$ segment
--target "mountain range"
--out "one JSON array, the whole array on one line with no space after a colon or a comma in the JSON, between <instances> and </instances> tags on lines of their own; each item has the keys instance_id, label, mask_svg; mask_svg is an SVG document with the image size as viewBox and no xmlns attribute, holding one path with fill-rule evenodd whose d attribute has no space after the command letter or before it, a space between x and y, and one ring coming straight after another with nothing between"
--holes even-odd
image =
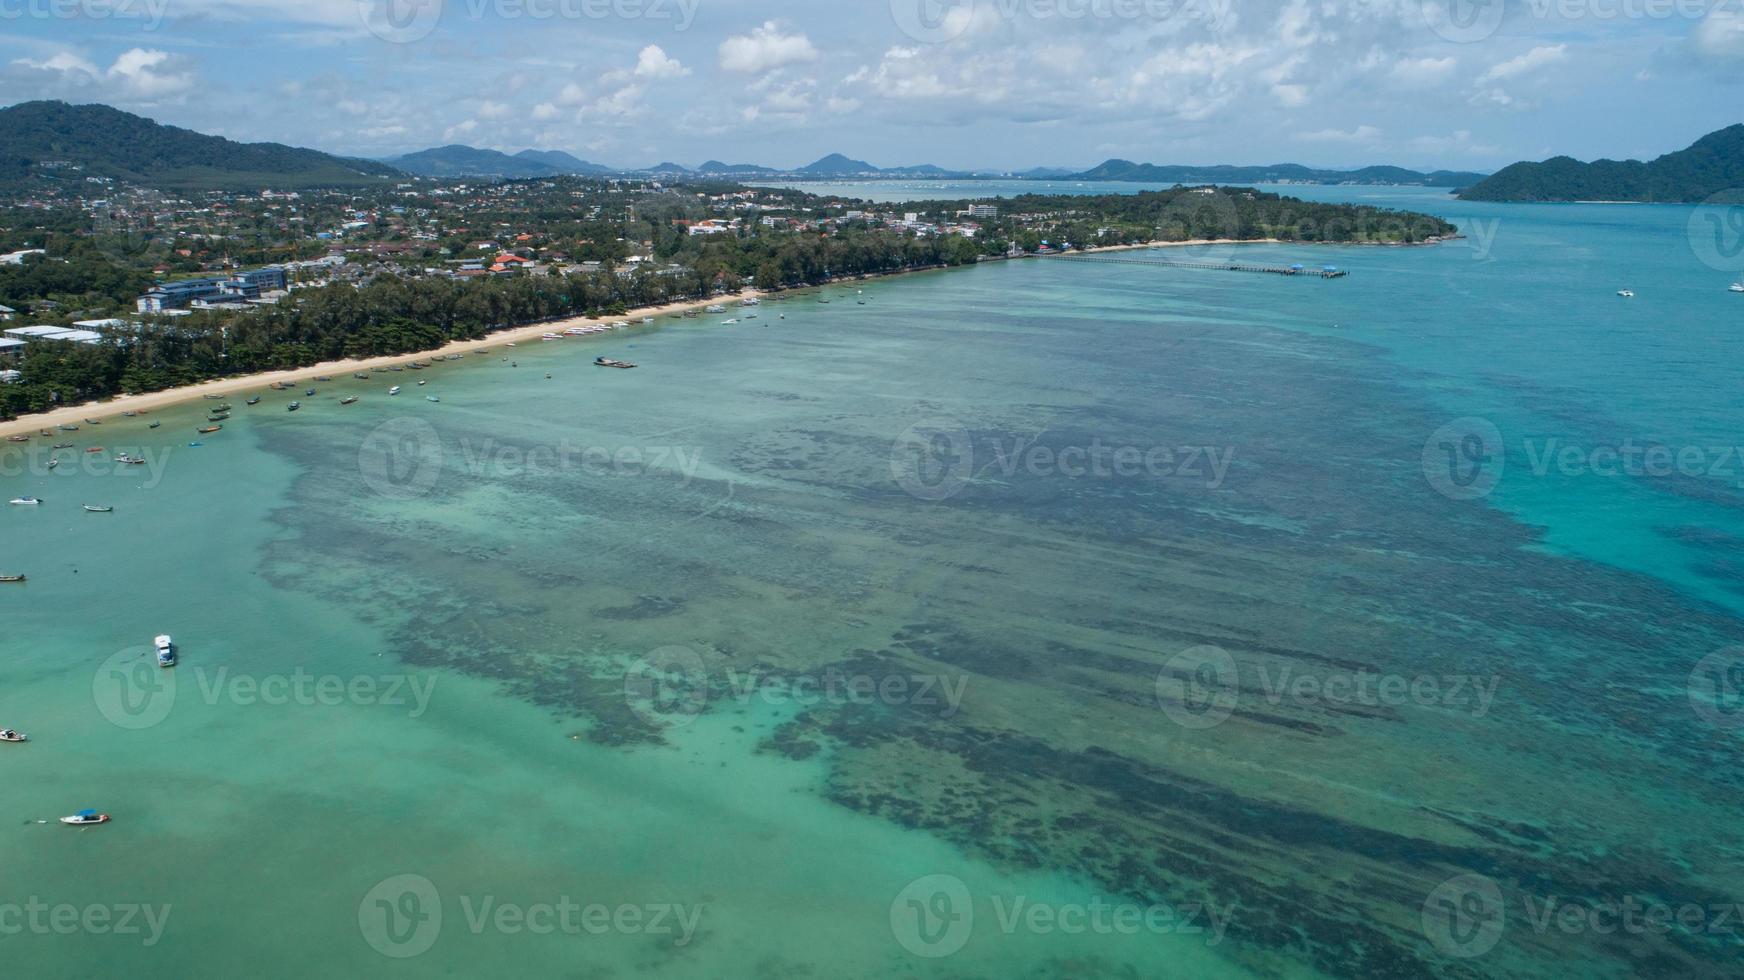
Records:
<instances>
[{"instance_id":1,"label":"mountain range","mask_svg":"<svg viewBox=\"0 0 1744 980\"><path fill-rule=\"evenodd\" d=\"M955 171L929 164L884 168L837 152L795 169L711 160L693 170L669 161L641 170L621 170L584 160L560 150L523 150L514 154L457 144L436 147L372 162L273 143L246 144L157 123L107 106L44 101L23 103L0 110L0 187L28 181L104 177L166 189L237 189L359 186L406 177L518 179L561 176L669 176L726 180L792 179L973 178L995 173ZM1379 183L1458 187L1496 185L1481 174L1441 171L1426 173L1394 167L1370 167L1350 171L1317 169L1293 164L1266 166L1161 166L1114 159L1087 171L1043 167L1004 176L1019 178L1174 183ZM1623 168L1657 167L1671 156L1651 164L1611 164ZM1733 144L1744 138L1744 127L1736 127L1732 137Z\"/></svg>"},{"instance_id":2,"label":"mountain range","mask_svg":"<svg viewBox=\"0 0 1744 980\"><path fill-rule=\"evenodd\" d=\"M1602 159L1587 164L1564 155L1543 161L1515 163L1459 193L1462 199L1504 202L1624 201L1629 202L1696 203L1716 198L1730 202L1744 201L1744 123L1708 134L1689 147L1648 161Z\"/></svg>"},{"instance_id":3,"label":"mountain range","mask_svg":"<svg viewBox=\"0 0 1744 980\"><path fill-rule=\"evenodd\" d=\"M496 150L453 144L386 159L381 162L409 174L439 178L482 177L516 179L569 175L603 176L617 173L610 168L579 159L563 151L524 150L512 156Z\"/></svg>"},{"instance_id":4,"label":"mountain range","mask_svg":"<svg viewBox=\"0 0 1744 980\"><path fill-rule=\"evenodd\" d=\"M58 101L32 101L0 109L0 187L18 185L30 180L80 180L91 176L174 190L220 189L229 190L368 185L401 176L394 168L377 162L342 157L275 143L243 143L169 126L101 104L73 105Z\"/></svg>"},{"instance_id":5,"label":"mountain range","mask_svg":"<svg viewBox=\"0 0 1744 980\"><path fill-rule=\"evenodd\" d=\"M1464 187L1484 179L1485 174L1440 170L1425 173L1393 166L1372 166L1349 171L1320 169L1293 164L1262 166L1163 166L1112 159L1091 170L1076 174L1066 179L1104 181L1139 181L1171 184L1226 183L1394 184L1445 187Z\"/></svg>"}]
</instances>

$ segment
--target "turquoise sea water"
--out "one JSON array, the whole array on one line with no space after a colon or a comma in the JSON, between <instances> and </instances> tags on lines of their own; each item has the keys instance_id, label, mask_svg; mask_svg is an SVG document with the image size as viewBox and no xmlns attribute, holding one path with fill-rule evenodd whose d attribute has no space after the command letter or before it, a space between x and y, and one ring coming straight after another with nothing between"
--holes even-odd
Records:
<instances>
[{"instance_id":1,"label":"turquoise sea water","mask_svg":"<svg viewBox=\"0 0 1744 980\"><path fill-rule=\"evenodd\" d=\"M1468 206L1422 188L1289 188L1289 192L1437 210L1466 227L1466 241L1427 249L1244 248L1252 260L1342 265L1354 274L1329 282L1104 263L1007 262L796 295L738 323L666 319L622 336L500 349L427 370L326 383L292 415L278 393L202 438L205 403L56 438L146 454L152 464L115 472L75 451L55 472L8 446L0 498L35 493L45 505L0 511L0 570L31 576L1 589L0 722L35 737L0 754L0 957L20 975L531 976L1725 976L1737 963L1740 930L1713 911L1744 899L1734 683L1741 609L1738 421L1735 275L1703 263L1685 208ZM1700 451L1701 467L1610 476L1538 459L1634 444ZM1635 901L1702 911L1694 926L1605 932L1581 912ZM36 904L73 911L150 906L163 925L154 937L27 916ZM174 673L143 666L151 635L169 631L182 645ZM38 824L89 805L115 815L100 829ZM635 372L589 368L599 353L639 362Z\"/></svg>"}]
</instances>

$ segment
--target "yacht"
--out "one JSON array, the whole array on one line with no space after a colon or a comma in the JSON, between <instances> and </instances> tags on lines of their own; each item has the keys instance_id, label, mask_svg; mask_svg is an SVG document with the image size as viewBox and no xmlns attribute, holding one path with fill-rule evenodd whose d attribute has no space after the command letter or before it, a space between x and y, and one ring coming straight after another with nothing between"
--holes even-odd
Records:
<instances>
[{"instance_id":1,"label":"yacht","mask_svg":"<svg viewBox=\"0 0 1744 980\"><path fill-rule=\"evenodd\" d=\"M1617 296L1624 298L1635 298L1635 293L1631 290L1626 289L1618 291Z\"/></svg>"},{"instance_id":2,"label":"yacht","mask_svg":"<svg viewBox=\"0 0 1744 980\"><path fill-rule=\"evenodd\" d=\"M1744 293L1744 281L1739 281L1729 285L1729 291L1736 293Z\"/></svg>"},{"instance_id":3,"label":"yacht","mask_svg":"<svg viewBox=\"0 0 1744 980\"><path fill-rule=\"evenodd\" d=\"M388 393L391 396L396 396L401 393L402 388L398 385L391 387Z\"/></svg>"},{"instance_id":4,"label":"yacht","mask_svg":"<svg viewBox=\"0 0 1744 980\"><path fill-rule=\"evenodd\" d=\"M38 498L32 497L19 497L10 500L9 504L15 506L37 506L43 502Z\"/></svg>"},{"instance_id":5,"label":"yacht","mask_svg":"<svg viewBox=\"0 0 1744 980\"><path fill-rule=\"evenodd\" d=\"M164 668L176 666L177 656L174 643L168 634L156 636L154 643L158 665Z\"/></svg>"}]
</instances>

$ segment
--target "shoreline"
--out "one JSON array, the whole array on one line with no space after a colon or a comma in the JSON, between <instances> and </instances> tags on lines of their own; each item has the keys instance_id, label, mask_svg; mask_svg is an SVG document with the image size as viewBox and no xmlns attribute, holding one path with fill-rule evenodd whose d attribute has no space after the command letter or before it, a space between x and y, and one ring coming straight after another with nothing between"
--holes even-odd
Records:
<instances>
[{"instance_id":1,"label":"shoreline","mask_svg":"<svg viewBox=\"0 0 1744 980\"><path fill-rule=\"evenodd\" d=\"M377 370L415 360L459 353L474 353L509 343L537 341L546 333L559 333L573 326L593 326L651 317L658 318L718 304L733 304L742 299L800 292L834 284L874 280L952 267L937 266L850 277L838 277L820 285L796 287L772 294L747 287L737 295L678 301L656 306L631 309L621 315L600 318L581 316L506 328L476 340L457 340L435 349L324 362L306 367L215 379L191 385L80 403L0 422L0 440L21 434L39 438L39 430L66 424L82 424L86 418L120 417L122 412L155 411L202 399L208 395L229 397L274 384L305 382L319 376ZM1279 239L1256 240L1209 240L1165 241L1099 246L1078 250L1074 254L1224 245L1297 244ZM1337 247L1395 246L1395 243L1303 243ZM1020 258L1041 258L1046 256L1026 255ZM1398 242L1395 247L1415 247ZM995 260L1014 261L1010 256Z\"/></svg>"}]
</instances>

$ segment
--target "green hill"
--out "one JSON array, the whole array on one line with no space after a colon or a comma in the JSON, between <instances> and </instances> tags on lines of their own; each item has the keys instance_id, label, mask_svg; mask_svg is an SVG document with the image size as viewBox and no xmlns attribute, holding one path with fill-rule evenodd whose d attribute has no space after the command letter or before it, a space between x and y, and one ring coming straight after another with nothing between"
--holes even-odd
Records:
<instances>
[{"instance_id":1,"label":"green hill","mask_svg":"<svg viewBox=\"0 0 1744 980\"><path fill-rule=\"evenodd\" d=\"M1515 202L1626 201L1630 202L1697 203L1719 195L1727 200L1744 201L1744 123L1709 134L1686 149L1667 154L1650 162L1602 160L1585 163L1563 155L1541 162L1519 162L1462 191L1459 196L1469 200Z\"/></svg>"},{"instance_id":2,"label":"green hill","mask_svg":"<svg viewBox=\"0 0 1744 980\"><path fill-rule=\"evenodd\" d=\"M32 182L105 177L140 185L179 190L282 188L366 185L401 175L386 165L272 143L245 144L166 125L103 105L73 105L56 101L33 101L0 109L0 188L22 188Z\"/></svg>"}]
</instances>

